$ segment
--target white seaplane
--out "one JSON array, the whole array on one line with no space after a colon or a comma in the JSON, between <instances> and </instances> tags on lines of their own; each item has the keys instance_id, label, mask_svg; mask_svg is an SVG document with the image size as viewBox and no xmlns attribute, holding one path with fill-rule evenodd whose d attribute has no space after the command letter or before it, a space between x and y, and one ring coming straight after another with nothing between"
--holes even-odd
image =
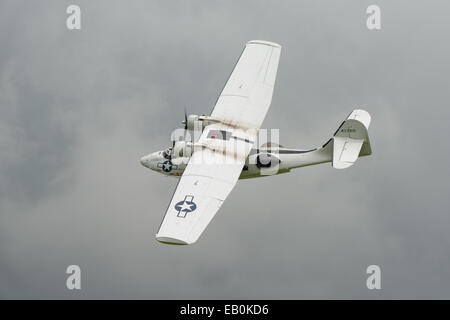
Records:
<instances>
[{"instance_id":1,"label":"white seaplane","mask_svg":"<svg viewBox=\"0 0 450 320\"><path fill-rule=\"evenodd\" d=\"M328 141L320 147L310 150L292 149L270 142L257 147L255 145L259 130L271 103L281 50L281 46L272 42L255 40L247 43L216 103L210 116L185 115L185 129L201 131L197 141L176 141L170 148L149 154L139 159L143 166L166 175L180 177L176 188L156 236L157 241L167 244L184 245L195 243L212 219L239 179L259 177L290 172L291 169L329 162L337 169L349 168L358 158L372 153L368 133L371 118L368 112L359 109L353 110Z\"/></svg>"}]
</instances>

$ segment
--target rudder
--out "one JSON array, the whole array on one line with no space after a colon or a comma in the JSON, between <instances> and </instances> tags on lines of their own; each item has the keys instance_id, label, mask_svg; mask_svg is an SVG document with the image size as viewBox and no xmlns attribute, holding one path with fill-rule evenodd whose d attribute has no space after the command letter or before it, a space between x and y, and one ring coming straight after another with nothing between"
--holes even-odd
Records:
<instances>
[{"instance_id":1,"label":"rudder","mask_svg":"<svg viewBox=\"0 0 450 320\"><path fill-rule=\"evenodd\" d=\"M368 132L371 119L370 115L366 110L357 109L352 111L352 112L336 131L333 137L333 155L332 166L337 169L342 169L350 167L356 161L359 156L364 156L372 154Z\"/></svg>"}]
</instances>

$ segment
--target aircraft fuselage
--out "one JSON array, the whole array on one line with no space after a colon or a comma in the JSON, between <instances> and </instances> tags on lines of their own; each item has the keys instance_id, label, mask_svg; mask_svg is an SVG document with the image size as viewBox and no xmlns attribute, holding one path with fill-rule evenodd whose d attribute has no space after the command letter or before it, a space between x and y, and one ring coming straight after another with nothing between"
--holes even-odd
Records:
<instances>
[{"instance_id":1,"label":"aircraft fuselage","mask_svg":"<svg viewBox=\"0 0 450 320\"><path fill-rule=\"evenodd\" d=\"M241 173L239 179L256 178L289 172L290 170L295 168L328 162L332 162L332 143L327 143L321 147L315 149L309 150L291 149L282 147L278 148L269 148L265 147L252 149L249 154L244 165ZM141 158L141 164L146 167L152 170L168 176L178 177L182 175L190 159L190 156L173 158L168 155L167 149L153 153Z\"/></svg>"}]
</instances>

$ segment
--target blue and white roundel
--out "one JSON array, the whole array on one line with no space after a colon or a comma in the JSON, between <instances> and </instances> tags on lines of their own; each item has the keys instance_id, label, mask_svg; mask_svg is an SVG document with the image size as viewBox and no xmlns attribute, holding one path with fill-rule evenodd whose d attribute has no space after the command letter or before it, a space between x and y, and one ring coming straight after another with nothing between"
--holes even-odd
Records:
<instances>
[{"instance_id":1,"label":"blue and white roundel","mask_svg":"<svg viewBox=\"0 0 450 320\"><path fill-rule=\"evenodd\" d=\"M185 218L187 214L196 210L197 206L195 202L193 202L194 196L190 195L186 195L184 199L175 204L174 208L178 211L177 216L178 217Z\"/></svg>"},{"instance_id":2,"label":"blue and white roundel","mask_svg":"<svg viewBox=\"0 0 450 320\"><path fill-rule=\"evenodd\" d=\"M168 172L170 172L171 171L173 166L171 161L169 160L167 160L163 162L162 167L163 171Z\"/></svg>"}]
</instances>

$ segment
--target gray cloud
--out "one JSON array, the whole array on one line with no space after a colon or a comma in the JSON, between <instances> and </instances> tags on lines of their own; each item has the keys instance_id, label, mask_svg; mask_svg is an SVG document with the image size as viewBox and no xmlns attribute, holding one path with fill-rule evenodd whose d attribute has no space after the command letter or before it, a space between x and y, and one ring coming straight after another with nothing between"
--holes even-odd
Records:
<instances>
[{"instance_id":1,"label":"gray cloud","mask_svg":"<svg viewBox=\"0 0 450 320\"><path fill-rule=\"evenodd\" d=\"M252 1L236 4L216 1L77 1L82 10L82 31L67 31L65 9L72 1L55 2L3 1L0 7L0 187L0 298L449 298L449 198L447 120L450 116L448 23L446 15L450 6L442 2L378 1L382 11L382 30L370 33L365 27L365 10L371 1L282 1ZM191 113L209 113L245 42L254 38L279 42L283 48L274 98L263 127L281 129L281 143L295 147L312 147L325 142L348 113L357 106L367 109L373 115L370 131L374 155L359 160L350 170L337 171L326 165L298 169L286 175L240 181L198 243L185 248L159 245L153 238L177 181L144 169L138 162L140 156L168 146L171 130L180 125L185 105ZM65 268L72 263L82 268L82 290L76 293L65 289ZM372 263L382 266L382 290L375 292L365 289L366 267Z\"/></svg>"}]
</instances>

